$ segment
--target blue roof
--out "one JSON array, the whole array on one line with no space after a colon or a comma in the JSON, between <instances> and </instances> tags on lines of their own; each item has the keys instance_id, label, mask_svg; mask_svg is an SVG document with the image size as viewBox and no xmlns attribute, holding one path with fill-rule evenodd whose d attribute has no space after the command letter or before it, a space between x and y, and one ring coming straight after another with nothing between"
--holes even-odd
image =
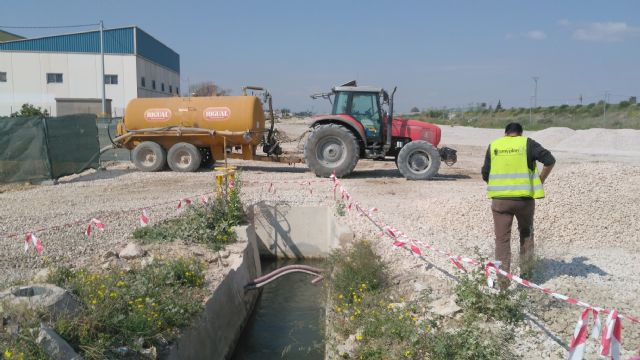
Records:
<instances>
[{"instance_id":1,"label":"blue roof","mask_svg":"<svg viewBox=\"0 0 640 360\"><path fill-rule=\"evenodd\" d=\"M104 49L106 54L135 54L180 73L179 55L171 49L140 29L136 26L104 30ZM100 40L99 31L90 31L77 33L51 36L39 38L10 41L0 43L0 51L52 52L87 53L100 53Z\"/></svg>"}]
</instances>

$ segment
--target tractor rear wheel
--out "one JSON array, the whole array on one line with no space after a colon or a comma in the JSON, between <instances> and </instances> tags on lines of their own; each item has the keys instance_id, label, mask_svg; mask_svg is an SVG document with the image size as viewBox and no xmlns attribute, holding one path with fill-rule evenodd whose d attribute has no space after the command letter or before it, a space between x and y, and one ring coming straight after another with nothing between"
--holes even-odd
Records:
<instances>
[{"instance_id":1,"label":"tractor rear wheel","mask_svg":"<svg viewBox=\"0 0 640 360\"><path fill-rule=\"evenodd\" d=\"M357 141L353 133L346 128L336 124L327 124L316 126L305 143L304 151L306 162L308 166L317 176L324 177L328 177L335 172L336 176L341 177L348 175L353 171L359 159L360 149Z\"/></svg>"},{"instance_id":2,"label":"tractor rear wheel","mask_svg":"<svg viewBox=\"0 0 640 360\"><path fill-rule=\"evenodd\" d=\"M169 151L167 157L168 166L174 171L179 172L195 172L200 166L202 161L202 157L199 149L193 145L185 142L181 142L172 146Z\"/></svg>"},{"instance_id":3,"label":"tractor rear wheel","mask_svg":"<svg viewBox=\"0 0 640 360\"><path fill-rule=\"evenodd\" d=\"M441 161L439 152L433 145L428 142L421 140L410 142L401 148L397 158L397 165L400 172L404 177L410 180L426 180L435 176L439 169Z\"/></svg>"},{"instance_id":4,"label":"tractor rear wheel","mask_svg":"<svg viewBox=\"0 0 640 360\"><path fill-rule=\"evenodd\" d=\"M135 166L138 170L148 172L155 172L161 170L165 167L167 155L165 149L157 143L150 141L146 141L137 145L132 152L132 159Z\"/></svg>"}]
</instances>

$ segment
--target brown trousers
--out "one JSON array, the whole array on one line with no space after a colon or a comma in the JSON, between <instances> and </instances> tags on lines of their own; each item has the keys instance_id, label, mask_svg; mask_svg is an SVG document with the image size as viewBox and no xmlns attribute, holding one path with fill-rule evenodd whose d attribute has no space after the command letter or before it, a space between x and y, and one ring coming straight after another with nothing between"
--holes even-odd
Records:
<instances>
[{"instance_id":1,"label":"brown trousers","mask_svg":"<svg viewBox=\"0 0 640 360\"><path fill-rule=\"evenodd\" d=\"M501 261L501 270L510 271L511 259L511 232L513 219L514 215L517 220L520 239L520 249L519 247L521 273L532 270L534 259L534 236L533 227L535 204L535 200L531 199L516 200L498 199L493 199L491 207L494 221L495 239L495 255L497 260Z\"/></svg>"}]
</instances>

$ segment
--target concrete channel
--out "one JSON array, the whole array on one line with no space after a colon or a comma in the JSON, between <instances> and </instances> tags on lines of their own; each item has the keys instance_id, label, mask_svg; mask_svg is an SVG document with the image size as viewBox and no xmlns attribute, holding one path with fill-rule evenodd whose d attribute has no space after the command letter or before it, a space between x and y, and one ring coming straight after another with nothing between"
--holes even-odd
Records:
<instances>
[{"instance_id":1,"label":"concrete channel","mask_svg":"<svg viewBox=\"0 0 640 360\"><path fill-rule=\"evenodd\" d=\"M250 208L250 224L237 229L239 243L243 244L244 250L229 257L228 273L207 301L203 312L172 346L170 350L163 358L168 359L230 359L247 323L251 317L260 295L260 291L245 291L245 285L262 274L262 260L287 259L291 261L303 259L323 259L334 249L338 248L351 241L354 236L350 229L336 221L331 208L325 207L294 207L286 205L270 205L259 202ZM276 281L288 281L284 278Z\"/></svg>"}]
</instances>

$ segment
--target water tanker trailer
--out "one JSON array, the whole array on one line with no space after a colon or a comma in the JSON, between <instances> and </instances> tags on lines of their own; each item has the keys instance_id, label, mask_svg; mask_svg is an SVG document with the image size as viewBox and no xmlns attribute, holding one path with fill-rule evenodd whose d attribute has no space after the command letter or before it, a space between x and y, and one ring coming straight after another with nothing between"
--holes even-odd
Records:
<instances>
[{"instance_id":1,"label":"water tanker trailer","mask_svg":"<svg viewBox=\"0 0 640 360\"><path fill-rule=\"evenodd\" d=\"M273 116L270 128L266 128L262 101L258 96L246 95L246 90L263 91L263 100L269 104L270 114L273 114L270 94L259 87L243 87L245 95L236 96L150 98L140 98L131 100L127 105L123 121L118 124L117 131L118 137L113 140L118 146L132 150L132 160L138 169L144 171L159 171L167 165L174 171L185 172L196 171L201 165L229 157L236 157L247 160L256 159L257 146L261 144L266 155L281 155L282 151L274 139ZM226 154L229 149L238 149L240 152Z\"/></svg>"}]
</instances>

